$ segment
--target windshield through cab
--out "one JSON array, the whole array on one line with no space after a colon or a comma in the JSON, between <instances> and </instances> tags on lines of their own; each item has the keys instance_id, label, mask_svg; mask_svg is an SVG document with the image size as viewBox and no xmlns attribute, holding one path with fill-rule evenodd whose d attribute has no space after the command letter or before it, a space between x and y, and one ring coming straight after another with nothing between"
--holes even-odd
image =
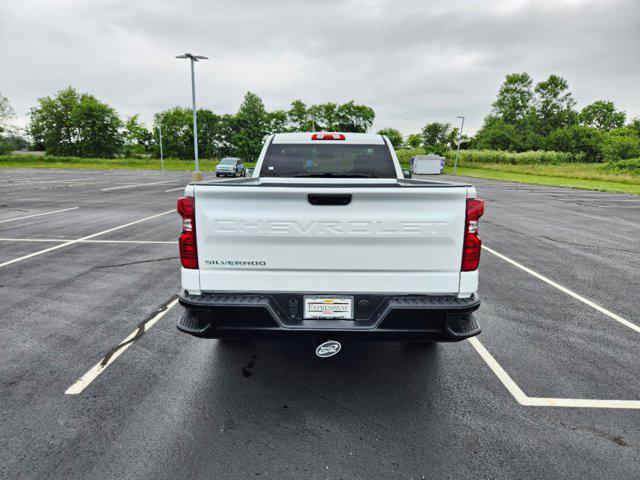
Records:
<instances>
[{"instance_id":1,"label":"windshield through cab","mask_svg":"<svg viewBox=\"0 0 640 480\"><path fill-rule=\"evenodd\" d=\"M395 166L387 145L368 145L324 143L320 144L271 144L267 149L260 173L260 177L324 177L357 178L396 178Z\"/></svg>"}]
</instances>

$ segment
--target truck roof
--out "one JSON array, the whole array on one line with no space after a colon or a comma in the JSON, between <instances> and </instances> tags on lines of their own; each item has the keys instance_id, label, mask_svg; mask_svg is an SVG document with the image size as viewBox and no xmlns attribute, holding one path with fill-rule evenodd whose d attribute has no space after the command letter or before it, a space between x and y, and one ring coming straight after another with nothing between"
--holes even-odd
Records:
<instances>
[{"instance_id":1,"label":"truck roof","mask_svg":"<svg viewBox=\"0 0 640 480\"><path fill-rule=\"evenodd\" d=\"M377 134L367 133L328 132L297 132L293 133L278 133L273 136L272 142L278 144L307 144L327 142L333 142L337 144L375 144L382 145L385 143L383 137ZM313 136L333 135L334 134L344 136L344 140L312 140Z\"/></svg>"}]
</instances>

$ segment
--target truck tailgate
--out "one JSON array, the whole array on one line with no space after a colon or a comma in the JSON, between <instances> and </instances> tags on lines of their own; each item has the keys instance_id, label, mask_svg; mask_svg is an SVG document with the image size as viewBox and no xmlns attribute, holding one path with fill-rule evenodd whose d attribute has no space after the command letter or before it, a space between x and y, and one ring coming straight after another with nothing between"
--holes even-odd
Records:
<instances>
[{"instance_id":1,"label":"truck tailgate","mask_svg":"<svg viewBox=\"0 0 640 480\"><path fill-rule=\"evenodd\" d=\"M458 292L459 286L467 188L463 186L411 187L390 184L382 186L314 187L253 185L196 185L195 190L197 241L201 291L224 292L393 293L450 294ZM344 205L312 205L309 200L309 195L351 195L350 203Z\"/></svg>"}]
</instances>

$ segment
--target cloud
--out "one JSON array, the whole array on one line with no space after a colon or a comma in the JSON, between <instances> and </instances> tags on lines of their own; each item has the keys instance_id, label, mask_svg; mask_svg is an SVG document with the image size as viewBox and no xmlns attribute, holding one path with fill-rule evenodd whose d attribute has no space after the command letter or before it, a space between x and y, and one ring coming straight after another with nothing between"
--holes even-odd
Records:
<instances>
[{"instance_id":1,"label":"cloud","mask_svg":"<svg viewBox=\"0 0 640 480\"><path fill-rule=\"evenodd\" d=\"M637 0L565 1L507 1L469 2L465 0L430 1L326 1L321 3L290 0L200 1L173 2L168 0L87 2L78 0L46 1L5 0L0 17L0 92L9 97L23 124L36 99L71 85L93 94L117 108L124 116L139 113L148 123L156 111L175 105L190 105L188 64L173 57L188 50L212 58L197 65L198 104L222 112L235 112L246 90L257 92L271 109L284 108L297 97L308 103L354 100L374 107L377 116L375 127L395 126L407 133L419 130L427 121L455 121L456 115L465 114L471 131L479 128L506 73L527 70L538 82L554 72L567 78L580 107L597 99L611 99L632 117L640 115L640 91L637 87L640 70L637 53L640 48L640 8Z\"/></svg>"}]
</instances>

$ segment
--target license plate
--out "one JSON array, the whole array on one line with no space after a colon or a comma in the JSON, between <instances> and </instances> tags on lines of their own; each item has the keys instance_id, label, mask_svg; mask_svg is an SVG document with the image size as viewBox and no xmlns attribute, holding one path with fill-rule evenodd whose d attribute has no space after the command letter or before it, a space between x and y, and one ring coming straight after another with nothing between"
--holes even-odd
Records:
<instances>
[{"instance_id":1,"label":"license plate","mask_svg":"<svg viewBox=\"0 0 640 480\"><path fill-rule=\"evenodd\" d=\"M331 296L304 296L304 319L353 319L353 297Z\"/></svg>"}]
</instances>

